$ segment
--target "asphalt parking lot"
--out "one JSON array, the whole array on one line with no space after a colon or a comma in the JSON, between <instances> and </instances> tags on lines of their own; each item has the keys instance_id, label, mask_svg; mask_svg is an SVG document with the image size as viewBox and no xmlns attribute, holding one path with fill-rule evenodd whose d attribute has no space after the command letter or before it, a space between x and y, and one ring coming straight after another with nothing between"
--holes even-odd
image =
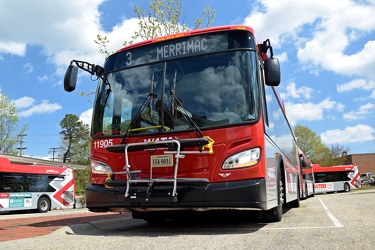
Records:
<instances>
[{"instance_id":1,"label":"asphalt parking lot","mask_svg":"<svg viewBox=\"0 0 375 250\"><path fill-rule=\"evenodd\" d=\"M62 227L50 234L27 239L6 241L0 242L1 249L91 249L99 248L126 249L247 249L368 249L374 249L375 215L375 190L353 191L346 193L320 195L301 201L301 208L285 209L282 221L277 223L263 223L243 217L239 219L224 214L223 216L209 219L204 216L197 219L178 221L171 221L161 224L149 224L141 220L135 220L124 214L117 218L102 220L97 220Z\"/></svg>"}]
</instances>

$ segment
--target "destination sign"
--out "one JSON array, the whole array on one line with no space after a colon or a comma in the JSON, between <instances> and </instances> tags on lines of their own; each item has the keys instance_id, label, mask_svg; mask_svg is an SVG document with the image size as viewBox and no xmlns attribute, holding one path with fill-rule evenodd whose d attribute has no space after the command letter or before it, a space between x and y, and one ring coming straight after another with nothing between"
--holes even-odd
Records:
<instances>
[{"instance_id":1,"label":"destination sign","mask_svg":"<svg viewBox=\"0 0 375 250\"><path fill-rule=\"evenodd\" d=\"M168 58L181 56L191 54L203 52L207 50L208 48L207 41L206 37L201 39L197 39L188 41L179 42L157 47L157 59L164 59Z\"/></svg>"},{"instance_id":2,"label":"destination sign","mask_svg":"<svg viewBox=\"0 0 375 250\"><path fill-rule=\"evenodd\" d=\"M105 72L134 66L148 63L161 61L194 55L216 52L222 52L231 49L244 48L255 49L255 43L252 35L249 31L239 30L233 30L229 31L221 31L219 32L200 35L183 37L149 44L137 48L121 51L110 56L105 63Z\"/></svg>"}]
</instances>

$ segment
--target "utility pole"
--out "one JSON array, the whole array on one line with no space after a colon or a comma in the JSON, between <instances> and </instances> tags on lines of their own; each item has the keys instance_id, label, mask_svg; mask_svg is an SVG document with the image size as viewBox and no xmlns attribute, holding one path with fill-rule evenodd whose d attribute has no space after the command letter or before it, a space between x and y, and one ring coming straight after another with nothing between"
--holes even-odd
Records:
<instances>
[{"instance_id":1,"label":"utility pole","mask_svg":"<svg viewBox=\"0 0 375 250\"><path fill-rule=\"evenodd\" d=\"M49 159L52 159L52 161L55 161L55 152L56 152L58 148L49 148L52 149L48 152L52 152L52 158Z\"/></svg>"},{"instance_id":2,"label":"utility pole","mask_svg":"<svg viewBox=\"0 0 375 250\"><path fill-rule=\"evenodd\" d=\"M22 147L24 140L23 142L23 137L27 135L28 134L19 134L20 140L20 147L16 148L20 151L19 154L21 157L22 155L22 150L26 149L26 147Z\"/></svg>"}]
</instances>

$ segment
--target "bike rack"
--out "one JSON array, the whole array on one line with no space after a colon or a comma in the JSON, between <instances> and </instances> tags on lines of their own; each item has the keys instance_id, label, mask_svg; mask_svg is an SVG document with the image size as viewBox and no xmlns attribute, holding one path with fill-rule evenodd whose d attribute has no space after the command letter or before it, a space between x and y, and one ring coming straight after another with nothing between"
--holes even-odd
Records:
<instances>
[{"instance_id":1,"label":"bike rack","mask_svg":"<svg viewBox=\"0 0 375 250\"><path fill-rule=\"evenodd\" d=\"M132 198L129 193L132 184L143 183L148 183L150 191L154 183L173 183L173 190L171 194L172 200L176 202L177 192L177 185L178 181L207 181L195 178L185 179L187 178L177 178L180 160L184 158L188 154L213 154L213 145L214 141L208 137L203 138L179 139L174 139L159 141L137 142L127 144L123 144L107 147L108 151L117 153L124 152L125 156L125 162L124 171L127 177L126 184L125 198ZM174 154L174 161L173 165L174 169L172 178L154 178L153 174L152 153L158 149L169 149L162 152L165 154ZM136 179L135 174L139 173L139 170L132 171L129 162L129 152L140 151L143 150L149 150L150 154L150 178ZM200 150L192 150L184 151L183 147L198 147Z\"/></svg>"}]
</instances>

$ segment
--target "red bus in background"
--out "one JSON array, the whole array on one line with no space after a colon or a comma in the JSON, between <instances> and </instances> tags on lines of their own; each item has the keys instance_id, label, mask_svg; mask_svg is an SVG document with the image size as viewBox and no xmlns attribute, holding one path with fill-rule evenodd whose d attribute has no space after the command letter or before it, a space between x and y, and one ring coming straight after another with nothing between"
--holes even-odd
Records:
<instances>
[{"instance_id":1,"label":"red bus in background","mask_svg":"<svg viewBox=\"0 0 375 250\"><path fill-rule=\"evenodd\" d=\"M305 199L311 196L314 196L315 192L315 184L314 173L311 161L308 159L300 149L298 149L300 159L300 163L301 185L300 197L301 199Z\"/></svg>"},{"instance_id":2,"label":"red bus in background","mask_svg":"<svg viewBox=\"0 0 375 250\"><path fill-rule=\"evenodd\" d=\"M318 164L312 164L314 173L315 183L315 193L330 193L343 191L348 192L352 189L356 189L361 187L361 178L359 170L357 166L353 165L342 165L336 166L322 167Z\"/></svg>"},{"instance_id":3,"label":"red bus in background","mask_svg":"<svg viewBox=\"0 0 375 250\"><path fill-rule=\"evenodd\" d=\"M64 79L64 89L69 92L75 90L78 67L96 76L99 80L95 99L91 130L92 142L91 182L85 189L86 206L91 211L131 211L134 218L159 221L181 211L232 210L254 210L261 211L263 219L281 221L284 203L288 203L295 207L299 207L299 167L296 141L276 89L280 81L280 68L269 41L258 43L252 28L244 26L224 26L190 31L133 44L120 50L108 57L103 67L82 61L73 60L67 70Z\"/></svg>"},{"instance_id":4,"label":"red bus in background","mask_svg":"<svg viewBox=\"0 0 375 250\"><path fill-rule=\"evenodd\" d=\"M0 212L8 211L33 210L43 213L47 212L52 209L74 208L75 199L74 170L66 167L58 167L35 165L31 165L11 164L8 158L0 157Z\"/></svg>"}]
</instances>

